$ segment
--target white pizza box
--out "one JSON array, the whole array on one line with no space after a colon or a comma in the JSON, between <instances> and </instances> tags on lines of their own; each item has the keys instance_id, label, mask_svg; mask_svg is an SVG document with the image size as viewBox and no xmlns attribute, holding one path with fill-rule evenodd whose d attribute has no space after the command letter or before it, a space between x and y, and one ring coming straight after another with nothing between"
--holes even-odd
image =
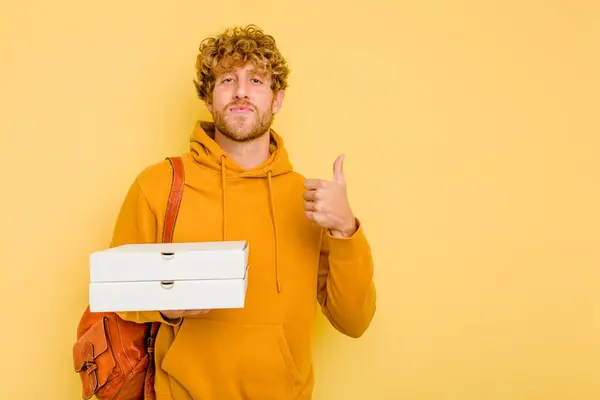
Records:
<instances>
[{"instance_id":1,"label":"white pizza box","mask_svg":"<svg viewBox=\"0 0 600 400\"><path fill-rule=\"evenodd\" d=\"M129 244L95 252L90 255L90 277L89 294L90 312L154 311L201 309L244 308L247 285L249 245L247 241L220 241L215 242L158 243L152 244Z\"/></svg>"}]
</instances>

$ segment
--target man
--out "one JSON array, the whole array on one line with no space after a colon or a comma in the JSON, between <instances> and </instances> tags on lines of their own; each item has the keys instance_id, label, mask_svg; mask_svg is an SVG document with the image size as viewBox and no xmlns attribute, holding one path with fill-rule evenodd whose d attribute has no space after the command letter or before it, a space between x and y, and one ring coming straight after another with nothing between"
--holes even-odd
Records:
<instances>
[{"instance_id":1,"label":"man","mask_svg":"<svg viewBox=\"0 0 600 400\"><path fill-rule=\"evenodd\" d=\"M214 122L199 122L194 129L189 152L183 155L186 184L173 241L248 240L250 244L249 261L250 266L246 305L243 309L132 312L118 313L122 318L140 323L158 321L162 323L156 341L156 372L155 389L158 400L169 399L235 400L248 399L310 399L314 384L311 351L312 328L317 302L333 326L343 334L356 338L361 336L371 323L376 308L372 257L362 226L352 213L347 197L342 156L334 162L332 180L306 179L293 170L281 137L270 128L275 114L281 109L289 70L273 39L254 26L232 29L202 42L197 60L197 92L212 114ZM112 246L130 243L151 243L159 241L172 174L170 164L166 161L148 167L140 173L128 192L116 223Z\"/></svg>"}]
</instances>

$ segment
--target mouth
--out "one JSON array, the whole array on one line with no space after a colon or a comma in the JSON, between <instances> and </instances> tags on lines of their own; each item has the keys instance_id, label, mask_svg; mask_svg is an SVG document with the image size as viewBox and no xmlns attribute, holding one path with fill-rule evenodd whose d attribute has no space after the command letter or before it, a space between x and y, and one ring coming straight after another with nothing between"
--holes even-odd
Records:
<instances>
[{"instance_id":1,"label":"mouth","mask_svg":"<svg viewBox=\"0 0 600 400\"><path fill-rule=\"evenodd\" d=\"M253 111L252 107L248 106L234 106L229 108L229 111L236 113L249 113L253 112Z\"/></svg>"}]
</instances>

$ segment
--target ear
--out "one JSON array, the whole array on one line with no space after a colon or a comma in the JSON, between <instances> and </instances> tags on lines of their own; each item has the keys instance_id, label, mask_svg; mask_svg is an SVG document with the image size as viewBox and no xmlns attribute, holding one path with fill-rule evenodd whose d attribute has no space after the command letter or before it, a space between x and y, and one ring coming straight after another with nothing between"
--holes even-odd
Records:
<instances>
[{"instance_id":1,"label":"ear","mask_svg":"<svg viewBox=\"0 0 600 400\"><path fill-rule=\"evenodd\" d=\"M211 101L209 97L208 97L204 99L204 103L209 112L211 112L212 114L213 109Z\"/></svg>"},{"instance_id":2,"label":"ear","mask_svg":"<svg viewBox=\"0 0 600 400\"><path fill-rule=\"evenodd\" d=\"M272 106L272 110L273 114L275 114L279 111L282 106L282 105L284 98L284 91L282 90L277 91L279 92L274 93L274 97Z\"/></svg>"}]
</instances>

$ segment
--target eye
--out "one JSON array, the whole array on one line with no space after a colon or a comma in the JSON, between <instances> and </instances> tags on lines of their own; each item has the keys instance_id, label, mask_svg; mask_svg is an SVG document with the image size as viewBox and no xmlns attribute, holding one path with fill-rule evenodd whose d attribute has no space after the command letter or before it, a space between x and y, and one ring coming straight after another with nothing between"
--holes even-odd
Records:
<instances>
[{"instance_id":1,"label":"eye","mask_svg":"<svg viewBox=\"0 0 600 400\"><path fill-rule=\"evenodd\" d=\"M253 78L252 81L254 83L258 84L262 84L262 81L257 78Z\"/></svg>"},{"instance_id":2,"label":"eye","mask_svg":"<svg viewBox=\"0 0 600 400\"><path fill-rule=\"evenodd\" d=\"M224 83L228 83L232 81L234 79L230 78L225 78L221 81Z\"/></svg>"}]
</instances>

